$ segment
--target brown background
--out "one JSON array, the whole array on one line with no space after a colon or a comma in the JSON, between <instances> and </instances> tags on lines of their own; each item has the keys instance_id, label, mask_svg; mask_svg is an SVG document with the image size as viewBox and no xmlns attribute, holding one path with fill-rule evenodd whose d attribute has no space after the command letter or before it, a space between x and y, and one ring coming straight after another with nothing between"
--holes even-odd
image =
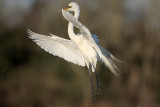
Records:
<instances>
[{"instance_id":1,"label":"brown background","mask_svg":"<svg viewBox=\"0 0 160 107\"><path fill-rule=\"evenodd\" d=\"M89 74L88 73L87 68L83 68L68 62L58 57L51 55L43 50L28 38L27 29L28 28L35 32L48 35L50 32L58 36L69 39L67 32L67 25L68 23L58 11L70 2L70 0L1 0L0 3L0 107L95 107L160 107L160 11L160 0L80 0L76 0L79 4L81 8L81 14L79 19L83 24L89 28L91 32L97 34L100 40L100 44L113 54L116 57L121 60L125 61L125 63L116 63L120 71L122 77L121 80L116 79L110 71L105 66L100 63L97 65L97 69L100 83L103 87L101 94L96 96L98 104L96 105L93 103L91 94Z\"/></svg>"}]
</instances>

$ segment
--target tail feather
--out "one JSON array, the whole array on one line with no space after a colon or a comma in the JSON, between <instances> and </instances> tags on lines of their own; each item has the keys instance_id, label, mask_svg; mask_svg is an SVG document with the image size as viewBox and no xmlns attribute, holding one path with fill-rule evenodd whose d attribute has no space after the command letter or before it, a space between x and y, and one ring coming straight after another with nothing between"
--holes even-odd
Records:
<instances>
[{"instance_id":1,"label":"tail feather","mask_svg":"<svg viewBox=\"0 0 160 107\"><path fill-rule=\"evenodd\" d=\"M117 77L121 77L120 76L117 71L119 71L115 64L114 64L113 60L117 60L120 61L116 58L109 52L99 45L98 45L101 51L100 55L101 59L101 60L104 64L104 65L110 69L113 74Z\"/></svg>"},{"instance_id":2,"label":"tail feather","mask_svg":"<svg viewBox=\"0 0 160 107\"><path fill-rule=\"evenodd\" d=\"M124 61L122 61L113 56L111 53L99 45L98 45L101 50L102 51L113 60L116 61L124 63Z\"/></svg>"},{"instance_id":3,"label":"tail feather","mask_svg":"<svg viewBox=\"0 0 160 107\"><path fill-rule=\"evenodd\" d=\"M120 76L116 70L117 68L113 62L109 59L107 59L107 56L106 58L103 54L101 57L102 62L104 63L106 67L108 67L111 71L116 77L120 77Z\"/></svg>"}]
</instances>

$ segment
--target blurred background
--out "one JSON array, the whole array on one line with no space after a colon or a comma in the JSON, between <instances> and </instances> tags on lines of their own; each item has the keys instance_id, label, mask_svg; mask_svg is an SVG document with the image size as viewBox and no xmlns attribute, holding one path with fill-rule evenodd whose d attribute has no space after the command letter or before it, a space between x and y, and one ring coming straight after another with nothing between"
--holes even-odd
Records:
<instances>
[{"instance_id":1,"label":"blurred background","mask_svg":"<svg viewBox=\"0 0 160 107\"><path fill-rule=\"evenodd\" d=\"M96 95L96 97L98 104L94 104L92 99L90 81L87 68L84 68L68 62L58 57L56 57L46 52L38 46L31 40L28 37L27 28L35 32L47 35L51 33L64 38L69 39L67 31L68 22L63 18L62 14L58 12L60 10L70 3L70 0L1 0L0 3L0 107L160 107L160 29L160 0L71 0L76 2L80 5L81 13L79 20L92 31L90 32L97 34L100 40L100 44L109 51L116 57L121 60L125 61L125 63L116 63L122 78L120 80L114 77L110 70L100 63L97 66L98 76L100 84L103 88L100 94Z\"/></svg>"}]
</instances>

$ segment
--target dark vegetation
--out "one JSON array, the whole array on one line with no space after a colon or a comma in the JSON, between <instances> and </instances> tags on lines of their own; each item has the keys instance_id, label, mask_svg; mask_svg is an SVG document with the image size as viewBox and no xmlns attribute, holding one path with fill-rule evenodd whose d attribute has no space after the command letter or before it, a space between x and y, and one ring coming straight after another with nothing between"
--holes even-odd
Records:
<instances>
[{"instance_id":1,"label":"dark vegetation","mask_svg":"<svg viewBox=\"0 0 160 107\"><path fill-rule=\"evenodd\" d=\"M97 66L99 81L103 88L101 94L96 96L98 104L96 105L92 102L89 76L87 68L83 68L63 60L63 59L56 57L46 52L36 45L33 41L28 38L27 29L28 28L35 32L48 35L50 32L64 38L69 38L67 32L67 23L68 23L58 11L70 2L64 0L60 1L48 0L33 0L27 8L20 4L20 7L16 6L10 9L10 5L5 5L7 0L1 0L0 3L0 107L95 107L159 107L160 105L160 15L159 11L160 7L160 2L153 0L141 0L142 1L137 7L136 0L112 0L88 0L77 1L80 5L81 9L80 21L89 28L91 32L97 34L100 39L100 44L113 54L116 57L121 60L125 61L125 63L116 63L119 69L122 78L118 81L109 70L99 63Z\"/></svg>"}]
</instances>

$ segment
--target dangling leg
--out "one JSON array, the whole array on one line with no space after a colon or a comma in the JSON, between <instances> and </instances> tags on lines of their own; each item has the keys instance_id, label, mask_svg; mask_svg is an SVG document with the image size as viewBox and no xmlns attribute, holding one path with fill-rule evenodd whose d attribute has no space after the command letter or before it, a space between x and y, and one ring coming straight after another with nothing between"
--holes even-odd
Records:
<instances>
[{"instance_id":1,"label":"dangling leg","mask_svg":"<svg viewBox=\"0 0 160 107\"><path fill-rule=\"evenodd\" d=\"M99 84L98 79L98 75L96 70L95 69L96 79L97 87L98 91L102 90L103 89Z\"/></svg>"},{"instance_id":2,"label":"dangling leg","mask_svg":"<svg viewBox=\"0 0 160 107\"><path fill-rule=\"evenodd\" d=\"M90 77L91 83L92 96L95 104L96 102L95 93L94 93L93 80L92 75L90 70L89 69L88 67Z\"/></svg>"}]
</instances>

